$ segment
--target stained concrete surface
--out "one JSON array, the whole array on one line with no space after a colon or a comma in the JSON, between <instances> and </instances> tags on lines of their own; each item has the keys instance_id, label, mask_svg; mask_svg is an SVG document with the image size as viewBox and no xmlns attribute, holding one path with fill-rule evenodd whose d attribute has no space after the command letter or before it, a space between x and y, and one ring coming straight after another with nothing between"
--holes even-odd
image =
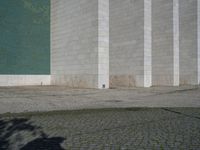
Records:
<instances>
[{"instance_id":1,"label":"stained concrete surface","mask_svg":"<svg viewBox=\"0 0 200 150\"><path fill-rule=\"evenodd\" d=\"M124 88L103 90L87 89L71 89L66 87L60 86L32 86L28 87L0 87L0 114L11 112L9 113L30 112L41 111L64 110L89 109L102 108L116 108L139 107L200 107L200 91L199 87L195 86L169 87L136 88L128 89Z\"/></svg>"}]
</instances>

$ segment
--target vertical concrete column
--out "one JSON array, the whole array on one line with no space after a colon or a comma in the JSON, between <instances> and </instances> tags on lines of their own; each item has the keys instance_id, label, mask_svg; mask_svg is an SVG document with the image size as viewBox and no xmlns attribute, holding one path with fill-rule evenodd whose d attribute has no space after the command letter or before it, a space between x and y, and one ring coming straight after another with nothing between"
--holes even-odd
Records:
<instances>
[{"instance_id":1,"label":"vertical concrete column","mask_svg":"<svg viewBox=\"0 0 200 150\"><path fill-rule=\"evenodd\" d=\"M198 9L198 26L197 24L198 30L197 28L198 32L198 56L197 54L198 58L198 84L200 84L200 0L197 1L198 5L197 3Z\"/></svg>"},{"instance_id":2,"label":"vertical concrete column","mask_svg":"<svg viewBox=\"0 0 200 150\"><path fill-rule=\"evenodd\" d=\"M148 87L152 86L152 0L144 0L144 87Z\"/></svg>"},{"instance_id":3,"label":"vertical concrete column","mask_svg":"<svg viewBox=\"0 0 200 150\"><path fill-rule=\"evenodd\" d=\"M173 0L173 53L174 51L173 56L174 60L173 61L174 65L173 63L174 70L173 71L174 79L173 79L174 81L174 86L179 86L180 82L179 75L180 69L178 68L180 68L179 51L179 0Z\"/></svg>"},{"instance_id":4,"label":"vertical concrete column","mask_svg":"<svg viewBox=\"0 0 200 150\"><path fill-rule=\"evenodd\" d=\"M153 85L163 85L172 86L179 85L179 42L178 44L179 38L179 32L178 1L176 0L152 0L152 75Z\"/></svg>"},{"instance_id":5,"label":"vertical concrete column","mask_svg":"<svg viewBox=\"0 0 200 150\"><path fill-rule=\"evenodd\" d=\"M109 0L98 0L98 88L109 88Z\"/></svg>"},{"instance_id":6,"label":"vertical concrete column","mask_svg":"<svg viewBox=\"0 0 200 150\"><path fill-rule=\"evenodd\" d=\"M179 3L180 24L180 84L190 84L194 85L199 84L199 60L200 56L199 51L199 28L200 30L199 23L199 0L180 0Z\"/></svg>"}]
</instances>

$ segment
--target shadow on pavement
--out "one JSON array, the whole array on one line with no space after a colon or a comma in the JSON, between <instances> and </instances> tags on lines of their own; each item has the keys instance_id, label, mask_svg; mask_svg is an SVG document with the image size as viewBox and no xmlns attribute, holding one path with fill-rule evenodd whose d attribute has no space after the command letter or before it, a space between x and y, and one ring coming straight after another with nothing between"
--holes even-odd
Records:
<instances>
[{"instance_id":1,"label":"shadow on pavement","mask_svg":"<svg viewBox=\"0 0 200 150\"><path fill-rule=\"evenodd\" d=\"M65 150L61 147L61 143L65 140L63 137L53 137L49 138L41 129L40 127L33 125L32 125L28 119L20 118L10 119L12 120L6 119L1 119L0 117L0 150L4 150L13 149L14 146L14 149L25 150L34 150L38 149L55 150ZM20 132L27 132L33 136L31 137L38 137L30 141L23 143L23 137L19 136ZM18 135L18 136L16 139L17 142L15 143L11 142L12 137Z\"/></svg>"},{"instance_id":2,"label":"shadow on pavement","mask_svg":"<svg viewBox=\"0 0 200 150\"><path fill-rule=\"evenodd\" d=\"M44 138L38 138L30 142L22 148L19 150L35 150L39 149L54 150L64 150L61 146L60 144L64 141L64 138L60 137L47 138L43 137Z\"/></svg>"}]
</instances>

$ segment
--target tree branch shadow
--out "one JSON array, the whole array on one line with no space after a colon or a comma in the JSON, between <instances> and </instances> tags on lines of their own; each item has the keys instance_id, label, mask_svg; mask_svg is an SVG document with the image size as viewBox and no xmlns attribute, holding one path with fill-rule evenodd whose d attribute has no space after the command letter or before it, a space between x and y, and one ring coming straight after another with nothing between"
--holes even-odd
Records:
<instances>
[{"instance_id":1,"label":"tree branch shadow","mask_svg":"<svg viewBox=\"0 0 200 150\"><path fill-rule=\"evenodd\" d=\"M38 150L42 149L49 150L64 150L61 145L62 143L65 139L62 137L48 137L48 135L41 130L41 127L37 126L32 124L29 119L24 118L4 119L0 118L0 150L6 150L13 149L15 147L14 149L22 150ZM12 137L21 133L19 132L27 132L32 135L33 139L33 140L23 143L23 137L18 137L17 140L18 140L20 144L14 143L11 142L11 137Z\"/></svg>"}]
</instances>

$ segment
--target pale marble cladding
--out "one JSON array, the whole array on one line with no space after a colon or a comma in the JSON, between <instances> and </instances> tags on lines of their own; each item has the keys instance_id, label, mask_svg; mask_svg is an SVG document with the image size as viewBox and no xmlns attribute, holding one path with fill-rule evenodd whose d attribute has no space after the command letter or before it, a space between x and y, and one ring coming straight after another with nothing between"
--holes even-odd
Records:
<instances>
[{"instance_id":1,"label":"pale marble cladding","mask_svg":"<svg viewBox=\"0 0 200 150\"><path fill-rule=\"evenodd\" d=\"M198 5L198 26L197 24L198 28L198 84L200 84L200 0L197 1Z\"/></svg>"},{"instance_id":2,"label":"pale marble cladding","mask_svg":"<svg viewBox=\"0 0 200 150\"><path fill-rule=\"evenodd\" d=\"M39 85L50 85L51 76L49 75L0 75L0 86L22 86Z\"/></svg>"},{"instance_id":3,"label":"pale marble cladding","mask_svg":"<svg viewBox=\"0 0 200 150\"><path fill-rule=\"evenodd\" d=\"M179 59L179 47L177 43L175 43L179 41L178 24L178 1L174 0L152 0L152 75L153 85L165 85L170 86L179 85Z\"/></svg>"},{"instance_id":4,"label":"pale marble cladding","mask_svg":"<svg viewBox=\"0 0 200 150\"><path fill-rule=\"evenodd\" d=\"M109 0L98 0L98 88L109 88Z\"/></svg>"},{"instance_id":5,"label":"pale marble cladding","mask_svg":"<svg viewBox=\"0 0 200 150\"><path fill-rule=\"evenodd\" d=\"M179 0L173 0L173 53L174 51L173 56L173 63L174 71L173 69L174 73L173 71L174 79L173 79L174 81L174 86L179 86L180 82L180 50L179 43L180 37L179 39L180 34L179 33Z\"/></svg>"},{"instance_id":6,"label":"pale marble cladding","mask_svg":"<svg viewBox=\"0 0 200 150\"><path fill-rule=\"evenodd\" d=\"M72 87L76 87L97 88L98 78L97 79L98 73L98 14L98 0L52 0L51 3L51 69L52 79L51 83L54 85L66 85Z\"/></svg>"},{"instance_id":7,"label":"pale marble cladding","mask_svg":"<svg viewBox=\"0 0 200 150\"><path fill-rule=\"evenodd\" d=\"M180 83L183 84L194 84L192 85L198 84L198 56L199 58L198 49L198 28L199 30L198 23L198 1L200 0L180 0L179 3L180 3L180 7L179 11L180 15Z\"/></svg>"},{"instance_id":8,"label":"pale marble cladding","mask_svg":"<svg viewBox=\"0 0 200 150\"><path fill-rule=\"evenodd\" d=\"M109 48L107 45L109 45L109 29L109 13L108 9L109 5L108 0L52 0L51 3L51 75L51 83L54 85L64 85L72 87L91 88L104 88L102 87L109 88L108 79L108 64L109 56L108 58Z\"/></svg>"},{"instance_id":9,"label":"pale marble cladding","mask_svg":"<svg viewBox=\"0 0 200 150\"><path fill-rule=\"evenodd\" d=\"M148 0L116 0L110 0L110 87L124 86L128 87L137 86L151 86L151 2ZM143 21L145 17L146 21Z\"/></svg>"},{"instance_id":10,"label":"pale marble cladding","mask_svg":"<svg viewBox=\"0 0 200 150\"><path fill-rule=\"evenodd\" d=\"M152 86L152 0L144 0L144 87L148 87Z\"/></svg>"}]
</instances>

